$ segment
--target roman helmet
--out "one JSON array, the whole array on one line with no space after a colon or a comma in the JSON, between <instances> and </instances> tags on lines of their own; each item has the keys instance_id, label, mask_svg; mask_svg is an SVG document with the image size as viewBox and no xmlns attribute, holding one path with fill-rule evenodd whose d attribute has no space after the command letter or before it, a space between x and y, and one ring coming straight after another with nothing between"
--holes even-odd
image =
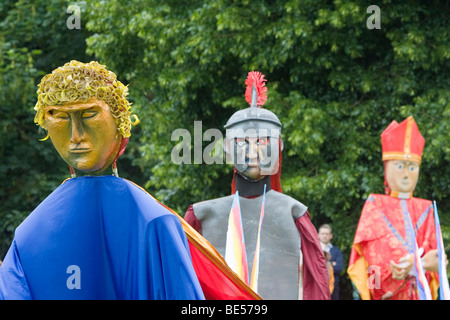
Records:
<instances>
[{"instance_id":1,"label":"roman helmet","mask_svg":"<svg viewBox=\"0 0 450 320\"><path fill-rule=\"evenodd\" d=\"M283 146L281 136L281 123L277 116L271 111L260 107L267 101L267 88L265 85L266 80L260 72L253 71L248 73L248 76L245 82L246 86L245 99L249 103L250 107L235 112L229 119L224 127L226 130L225 151L232 162L234 166L234 174L238 173L242 175L248 167L248 159L246 159L246 149L245 138L264 138L266 142L264 147L258 148L258 163L262 173L271 176L271 181L272 189L281 192L280 178L281 172L281 153ZM232 193L234 193L234 178L233 176Z\"/></svg>"}]
</instances>

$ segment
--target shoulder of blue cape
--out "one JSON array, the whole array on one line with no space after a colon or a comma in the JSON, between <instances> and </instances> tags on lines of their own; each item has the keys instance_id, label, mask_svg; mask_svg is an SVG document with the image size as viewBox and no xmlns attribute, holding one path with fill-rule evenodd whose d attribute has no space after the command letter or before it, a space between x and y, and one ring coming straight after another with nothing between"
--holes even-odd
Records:
<instances>
[{"instance_id":1,"label":"shoulder of blue cape","mask_svg":"<svg viewBox=\"0 0 450 320\"><path fill-rule=\"evenodd\" d=\"M49 296L41 295L41 298L56 297L58 292L68 299L78 291L74 290L66 294L66 267L74 265L88 271L82 274L89 279L83 283L103 283L101 298L167 298L177 290L181 292L177 297L181 299L198 297L202 295L191 264L187 239L178 217L152 197L146 191L129 181L111 176L83 177L67 180L46 198L21 224L16 230L14 244L20 257L20 264L28 274L27 278L31 288L45 288L45 281L50 281L61 286L52 288L53 293L44 290ZM159 291L142 295L142 290L136 287L117 290L124 284L142 287L152 279L164 279L158 276L152 277L144 264L151 262L160 265L153 273L171 268L174 260L178 259L178 271L165 273L177 276L180 282L181 278L192 283L187 288L195 289L193 294L184 292L178 287L169 293L163 291L164 283L160 281L152 286ZM125 276L130 277L143 272L148 278L148 282L143 279L121 279ZM55 273L56 269L63 270L58 281ZM137 257L143 251L148 257ZM80 297L89 299L95 296L81 296Z\"/></svg>"},{"instance_id":2,"label":"shoulder of blue cape","mask_svg":"<svg viewBox=\"0 0 450 320\"><path fill-rule=\"evenodd\" d=\"M129 220L138 219L134 222L142 225L162 216L172 216L172 213L140 187L132 182L125 179L112 176L104 176L94 177L86 176L66 180L35 208L16 230L16 236L21 234L33 227L49 227L61 227L73 224L78 221L90 221L99 223L101 219L107 218L112 220L122 218ZM104 216L104 212L108 212L108 216Z\"/></svg>"}]
</instances>

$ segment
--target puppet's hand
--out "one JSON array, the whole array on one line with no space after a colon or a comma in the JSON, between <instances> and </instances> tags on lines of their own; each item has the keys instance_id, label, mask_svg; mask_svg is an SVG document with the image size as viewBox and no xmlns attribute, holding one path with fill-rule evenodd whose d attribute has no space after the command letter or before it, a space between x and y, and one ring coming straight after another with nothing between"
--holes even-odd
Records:
<instances>
[{"instance_id":1,"label":"puppet's hand","mask_svg":"<svg viewBox=\"0 0 450 320\"><path fill-rule=\"evenodd\" d=\"M392 273L392 278L397 280L401 280L405 279L408 275L414 263L414 256L413 254L409 254L404 257L400 259L398 264L397 264L393 261L390 262L390 265Z\"/></svg>"},{"instance_id":2,"label":"puppet's hand","mask_svg":"<svg viewBox=\"0 0 450 320\"><path fill-rule=\"evenodd\" d=\"M433 249L428 252L424 255L422 259L423 261L423 266L425 270L435 272L439 272L439 268L438 257L437 249ZM445 255L445 262L446 260L445 266L447 266L448 262L447 255Z\"/></svg>"}]
</instances>

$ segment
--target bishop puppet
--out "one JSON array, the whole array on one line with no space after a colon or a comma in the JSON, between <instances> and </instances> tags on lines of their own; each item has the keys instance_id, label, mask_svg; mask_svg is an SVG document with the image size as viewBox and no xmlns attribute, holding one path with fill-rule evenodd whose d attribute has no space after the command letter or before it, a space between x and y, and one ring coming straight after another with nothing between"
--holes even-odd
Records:
<instances>
[{"instance_id":1,"label":"bishop puppet","mask_svg":"<svg viewBox=\"0 0 450 320\"><path fill-rule=\"evenodd\" d=\"M384 163L385 187L385 194L370 194L364 205L354 239L348 270L350 278L358 290L362 299L369 300L389 299L402 300L420 299L423 292L428 292L436 298L438 282L438 276L434 267L426 263L430 261L436 261L436 235L432 201L413 197L413 193L418 180L423 148L425 142L413 117L409 117L399 124L395 120L381 133L382 157ZM425 264L420 261L421 255Z\"/></svg>"},{"instance_id":2,"label":"bishop puppet","mask_svg":"<svg viewBox=\"0 0 450 320\"><path fill-rule=\"evenodd\" d=\"M131 116L131 106L127 99L128 88L117 80L115 74L96 62L84 63L73 60L44 77L39 85L35 122L46 130L55 148L70 168L71 176L42 202L16 229L13 241L0 268L0 299L205 299L260 299L257 295L234 274L214 248L173 211L160 203L144 190L132 182L118 176L117 159L124 151L130 136L132 121L136 125L137 117ZM114 174L105 174L111 167Z\"/></svg>"},{"instance_id":3,"label":"bishop puppet","mask_svg":"<svg viewBox=\"0 0 450 320\"><path fill-rule=\"evenodd\" d=\"M264 299L330 299L326 262L306 206L293 198L282 193L280 181L282 156L281 122L274 113L261 107L267 99L264 75L259 72L250 72L246 81L246 90L245 97L250 106L233 114L226 124L225 150L228 157L233 161L234 169L232 185L232 195L193 204L188 209L185 215L186 221L202 234L225 258L228 264Z\"/></svg>"}]
</instances>

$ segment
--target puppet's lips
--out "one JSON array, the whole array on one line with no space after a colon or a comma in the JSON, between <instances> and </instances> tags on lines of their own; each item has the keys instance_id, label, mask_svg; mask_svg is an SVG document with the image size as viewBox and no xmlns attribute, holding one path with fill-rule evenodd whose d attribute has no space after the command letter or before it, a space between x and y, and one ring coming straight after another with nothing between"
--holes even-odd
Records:
<instances>
[{"instance_id":1,"label":"puppet's lips","mask_svg":"<svg viewBox=\"0 0 450 320\"><path fill-rule=\"evenodd\" d=\"M77 148L73 149L70 149L70 152L73 153L86 153L90 151L90 149L88 148Z\"/></svg>"}]
</instances>

